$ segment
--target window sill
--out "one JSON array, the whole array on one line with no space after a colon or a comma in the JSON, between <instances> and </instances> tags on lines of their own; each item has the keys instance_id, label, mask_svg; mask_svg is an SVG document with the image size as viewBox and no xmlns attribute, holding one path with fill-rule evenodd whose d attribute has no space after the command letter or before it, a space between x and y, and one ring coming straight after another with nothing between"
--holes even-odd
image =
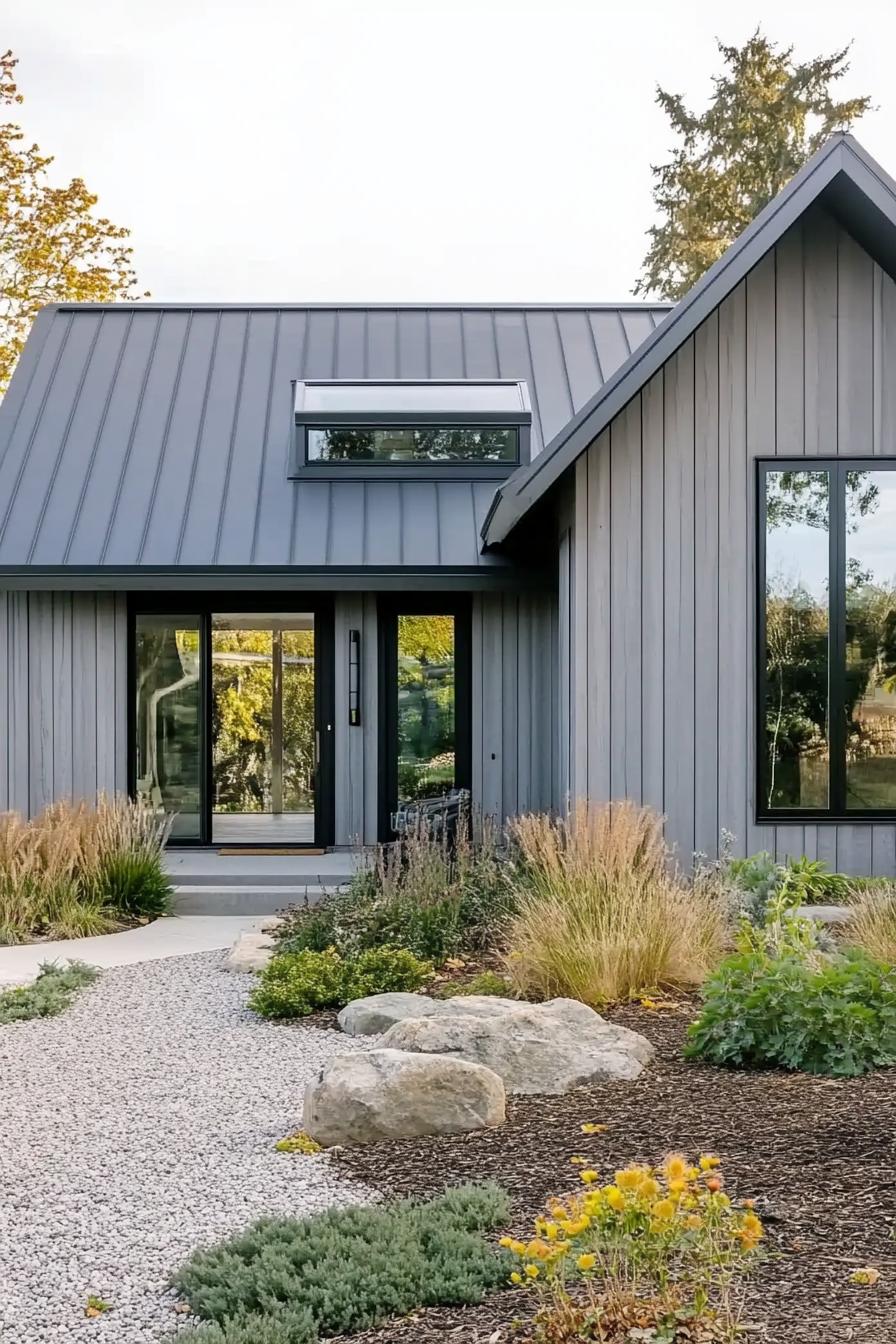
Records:
<instances>
[{"instance_id":1,"label":"window sill","mask_svg":"<svg viewBox=\"0 0 896 1344\"><path fill-rule=\"evenodd\" d=\"M818 825L822 826L863 825L896 825L896 809L874 813L860 812L839 814L805 811L788 811L760 814L756 813L755 824L759 826Z\"/></svg>"},{"instance_id":2,"label":"window sill","mask_svg":"<svg viewBox=\"0 0 896 1344\"><path fill-rule=\"evenodd\" d=\"M346 462L345 464L321 463L307 463L291 466L288 480L363 481L388 480L411 481L440 481L505 480L517 470L519 463L485 464L413 464L395 463L367 464Z\"/></svg>"}]
</instances>

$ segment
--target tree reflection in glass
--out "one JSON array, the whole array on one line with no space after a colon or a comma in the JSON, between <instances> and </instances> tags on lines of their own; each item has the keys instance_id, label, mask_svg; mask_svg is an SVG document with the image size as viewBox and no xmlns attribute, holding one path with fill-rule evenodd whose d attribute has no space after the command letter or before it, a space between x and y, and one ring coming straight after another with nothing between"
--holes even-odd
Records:
<instances>
[{"instance_id":1,"label":"tree reflection in glass","mask_svg":"<svg viewBox=\"0 0 896 1344\"><path fill-rule=\"evenodd\" d=\"M768 808L812 809L829 805L829 735L828 730L830 477L827 471L780 471L766 474L766 651L764 796Z\"/></svg>"},{"instance_id":2,"label":"tree reflection in glass","mask_svg":"<svg viewBox=\"0 0 896 1344\"><path fill-rule=\"evenodd\" d=\"M846 805L848 809L869 811L896 808L896 471L849 472L858 479L846 493L846 667L845 684L846 746Z\"/></svg>"},{"instance_id":3,"label":"tree reflection in glass","mask_svg":"<svg viewBox=\"0 0 896 1344\"><path fill-rule=\"evenodd\" d=\"M403 803L442 795L455 786L455 617L448 615L399 615L398 620L398 800Z\"/></svg>"}]
</instances>

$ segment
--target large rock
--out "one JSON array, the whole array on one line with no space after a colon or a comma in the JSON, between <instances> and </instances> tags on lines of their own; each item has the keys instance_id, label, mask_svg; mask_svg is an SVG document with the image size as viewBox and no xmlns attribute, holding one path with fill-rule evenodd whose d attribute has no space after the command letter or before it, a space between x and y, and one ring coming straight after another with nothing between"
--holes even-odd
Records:
<instances>
[{"instance_id":1,"label":"large rock","mask_svg":"<svg viewBox=\"0 0 896 1344\"><path fill-rule=\"evenodd\" d=\"M505 1090L500 1078L488 1068L461 1060L388 1049L379 1049L335 1057L327 1062L316 1079L306 1089L302 1125L308 1134L324 1146L360 1144L430 1134L455 1134L503 1124L505 1116Z\"/></svg>"},{"instance_id":2,"label":"large rock","mask_svg":"<svg viewBox=\"0 0 896 1344\"><path fill-rule=\"evenodd\" d=\"M518 1001L491 996L458 996L440 1001L427 995L405 992L392 992L368 996L351 1002L338 1015L339 1026L346 1034L354 1036L382 1034L399 1021L427 1016L458 1014L491 1016L498 1012L515 1010L531 1006Z\"/></svg>"},{"instance_id":3,"label":"large rock","mask_svg":"<svg viewBox=\"0 0 896 1344\"><path fill-rule=\"evenodd\" d=\"M410 1018L422 1017L435 1012L438 1006L435 1000L424 995L406 992L392 992L373 995L354 1000L344 1007L338 1015L338 1024L345 1033L351 1036L377 1035L386 1031L397 1022Z\"/></svg>"},{"instance_id":4,"label":"large rock","mask_svg":"<svg viewBox=\"0 0 896 1344\"><path fill-rule=\"evenodd\" d=\"M224 961L224 968L230 971L246 973L259 971L265 968L273 956L275 948L274 940L265 934L250 932L241 935L236 941Z\"/></svg>"},{"instance_id":5,"label":"large rock","mask_svg":"<svg viewBox=\"0 0 896 1344\"><path fill-rule=\"evenodd\" d=\"M587 1006L572 1000L558 999L543 1005L520 1004L489 1015L443 1013L398 1022L383 1036L383 1048L413 1052L479 1064L499 1074L508 1093L560 1095L580 1086L604 1081L636 1079L653 1056L653 1047L642 1035L609 1023Z\"/></svg>"}]
</instances>

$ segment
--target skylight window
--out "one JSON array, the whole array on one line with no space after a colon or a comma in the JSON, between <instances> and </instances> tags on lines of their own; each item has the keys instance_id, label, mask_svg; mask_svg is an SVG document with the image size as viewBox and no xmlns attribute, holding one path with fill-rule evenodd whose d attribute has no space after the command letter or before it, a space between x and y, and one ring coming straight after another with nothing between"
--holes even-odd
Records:
<instances>
[{"instance_id":1,"label":"skylight window","mask_svg":"<svg viewBox=\"0 0 896 1344\"><path fill-rule=\"evenodd\" d=\"M295 441L291 474L367 477L388 476L505 476L527 457L531 412L525 382L502 380L353 381L307 380L295 383Z\"/></svg>"}]
</instances>

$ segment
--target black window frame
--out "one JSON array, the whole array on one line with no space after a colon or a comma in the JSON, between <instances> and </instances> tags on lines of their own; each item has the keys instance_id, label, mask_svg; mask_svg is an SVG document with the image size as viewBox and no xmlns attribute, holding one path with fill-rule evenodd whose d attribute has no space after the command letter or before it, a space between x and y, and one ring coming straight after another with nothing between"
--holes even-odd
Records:
<instances>
[{"instance_id":1,"label":"black window frame","mask_svg":"<svg viewBox=\"0 0 896 1344\"><path fill-rule=\"evenodd\" d=\"M428 596L413 593L402 596L380 595L377 604L378 646L378 837L382 843L395 839L390 820L398 804L398 616L403 615L446 615L455 618L455 788L467 789L472 795L472 602L469 596L434 593Z\"/></svg>"},{"instance_id":2,"label":"black window frame","mask_svg":"<svg viewBox=\"0 0 896 1344\"><path fill-rule=\"evenodd\" d=\"M808 822L826 824L887 824L896 820L896 808L873 810L847 809L847 782L845 698L846 680L846 475L854 471L896 471L896 457L804 457L756 459L757 528L756 533L756 710L755 815L757 824L788 825ZM762 805L766 795L766 758L765 725L767 683L766 650L766 581L767 475L786 471L829 473L828 628L828 806L824 808L772 808Z\"/></svg>"},{"instance_id":3,"label":"black window frame","mask_svg":"<svg viewBox=\"0 0 896 1344\"><path fill-rule=\"evenodd\" d=\"M468 380L473 383L499 383L520 388L520 410L472 410L413 411L400 408L402 383L459 386L466 380L371 380L379 386L396 387L396 410L361 413L294 411L288 470L289 479L364 480L504 480L531 459L531 417L525 385L517 380L500 379ZM498 462L416 460L399 462L308 459L308 431L324 429L369 430L409 428L508 429L516 433L517 452L514 458Z\"/></svg>"}]
</instances>

